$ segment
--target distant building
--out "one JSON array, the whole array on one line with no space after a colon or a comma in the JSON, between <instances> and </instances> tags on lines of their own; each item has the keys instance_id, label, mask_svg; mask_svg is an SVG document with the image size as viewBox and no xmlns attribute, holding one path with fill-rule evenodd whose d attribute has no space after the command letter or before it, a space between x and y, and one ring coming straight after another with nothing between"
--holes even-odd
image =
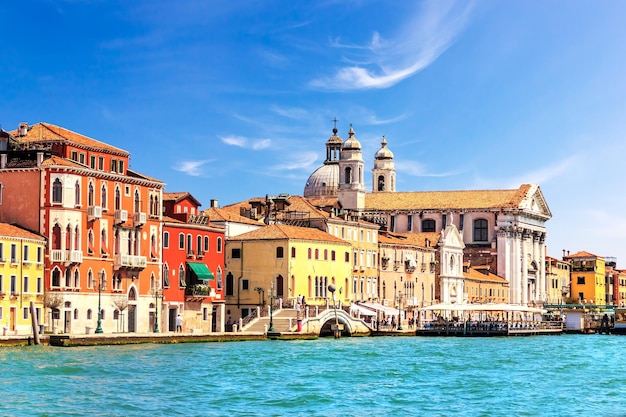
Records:
<instances>
[{"instance_id":1,"label":"distant building","mask_svg":"<svg viewBox=\"0 0 626 417\"><path fill-rule=\"evenodd\" d=\"M163 319L163 331L176 331L176 318L180 314L184 322L184 330L194 330L202 332L224 331L224 299L223 295L224 255L225 236L223 227L213 225L208 217L199 210L200 204L189 192L170 193L163 194L163 284L163 296L161 308Z\"/></svg>"},{"instance_id":2,"label":"distant building","mask_svg":"<svg viewBox=\"0 0 626 417\"><path fill-rule=\"evenodd\" d=\"M570 262L547 256L546 257L545 267L546 269L546 277L548 284L548 295L547 304L565 304L571 296L570 293Z\"/></svg>"},{"instance_id":3,"label":"distant building","mask_svg":"<svg viewBox=\"0 0 626 417\"><path fill-rule=\"evenodd\" d=\"M552 216L539 185L523 184L518 189L496 190L397 192L394 156L387 146L387 139L383 137L380 149L376 152L372 174L372 191L367 194L364 179L364 164L360 142L356 139L354 130L350 127L347 140L343 141L338 135L335 127L332 135L326 143L326 159L323 165L312 173L305 185L304 196L313 204L326 211L347 210L390 232L440 232L453 223L458 228L465 246L463 253L464 259L474 265L490 265L490 270L509 281L509 300L515 304L544 303L548 297L548 286L544 270L546 229L545 224Z\"/></svg>"},{"instance_id":4,"label":"distant building","mask_svg":"<svg viewBox=\"0 0 626 417\"><path fill-rule=\"evenodd\" d=\"M0 188L1 192L0 221L18 224L22 227L40 233L48 242L43 261L45 266L44 281L45 292L61 304L46 309L58 311L58 331L66 333L82 333L95 330L100 323L103 332L152 332L150 319L154 314L154 292L160 290L154 285L161 280L161 231L162 182L129 169L130 154L126 151L61 127L46 123L31 125L22 122L16 130L0 135Z\"/></svg>"},{"instance_id":5,"label":"distant building","mask_svg":"<svg viewBox=\"0 0 626 417\"><path fill-rule=\"evenodd\" d=\"M44 305L44 261L45 239L41 236L14 225L0 222L0 325L2 334L32 334L30 307L30 303L33 302L38 325L44 325L43 309ZM46 322L50 324L51 315Z\"/></svg>"},{"instance_id":6,"label":"distant building","mask_svg":"<svg viewBox=\"0 0 626 417\"><path fill-rule=\"evenodd\" d=\"M577 299L579 303L605 305L606 301L605 266L605 258L584 251L580 251L570 255L569 253L562 259L571 264L571 297Z\"/></svg>"}]
</instances>

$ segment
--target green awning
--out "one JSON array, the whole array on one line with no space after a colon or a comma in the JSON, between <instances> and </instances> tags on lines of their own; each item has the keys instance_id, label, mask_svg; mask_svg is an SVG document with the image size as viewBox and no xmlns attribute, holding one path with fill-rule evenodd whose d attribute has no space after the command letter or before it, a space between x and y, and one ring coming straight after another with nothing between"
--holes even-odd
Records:
<instances>
[{"instance_id":1,"label":"green awning","mask_svg":"<svg viewBox=\"0 0 626 417\"><path fill-rule=\"evenodd\" d=\"M187 264L196 276L199 281L203 281L214 280L214 275L204 263L198 262L187 262Z\"/></svg>"}]
</instances>

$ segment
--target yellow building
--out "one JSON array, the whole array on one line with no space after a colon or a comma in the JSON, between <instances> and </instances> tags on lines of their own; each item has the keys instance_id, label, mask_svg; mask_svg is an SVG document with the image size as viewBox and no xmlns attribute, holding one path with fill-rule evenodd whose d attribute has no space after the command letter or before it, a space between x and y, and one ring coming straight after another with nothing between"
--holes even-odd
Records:
<instances>
[{"instance_id":1,"label":"yellow building","mask_svg":"<svg viewBox=\"0 0 626 417\"><path fill-rule=\"evenodd\" d=\"M226 316L234 320L248 316L258 308L265 309L268 304L273 301L275 305L293 305L299 295L303 295L308 305L325 305L332 302L333 295L328 291L328 285L333 284L337 287L336 301L346 302L346 289L351 284L352 266L352 247L350 243L318 229L276 224L272 224L257 230L231 237L226 243Z\"/></svg>"},{"instance_id":2,"label":"yellow building","mask_svg":"<svg viewBox=\"0 0 626 417\"><path fill-rule=\"evenodd\" d=\"M565 299L571 297L570 292L570 266L569 262L548 256L546 256L545 266L546 270L546 278L548 282L548 299L545 301L549 304L563 304Z\"/></svg>"},{"instance_id":3,"label":"yellow building","mask_svg":"<svg viewBox=\"0 0 626 417\"><path fill-rule=\"evenodd\" d=\"M30 303L33 302L38 324L42 324L42 313L44 305L44 257L45 239L39 235L16 226L5 223L0 223L0 326L3 334L32 334L32 326L30 310Z\"/></svg>"},{"instance_id":4,"label":"yellow building","mask_svg":"<svg viewBox=\"0 0 626 417\"><path fill-rule=\"evenodd\" d=\"M472 267L467 263L463 268L465 284L464 288L466 292L466 298L469 303L509 303L509 282L505 279L494 274L490 271L490 267L487 265Z\"/></svg>"},{"instance_id":5,"label":"yellow building","mask_svg":"<svg viewBox=\"0 0 626 417\"><path fill-rule=\"evenodd\" d=\"M605 264L605 258L583 251L570 255L564 256L563 260L571 263L571 297L577 299L580 303L606 305Z\"/></svg>"}]
</instances>

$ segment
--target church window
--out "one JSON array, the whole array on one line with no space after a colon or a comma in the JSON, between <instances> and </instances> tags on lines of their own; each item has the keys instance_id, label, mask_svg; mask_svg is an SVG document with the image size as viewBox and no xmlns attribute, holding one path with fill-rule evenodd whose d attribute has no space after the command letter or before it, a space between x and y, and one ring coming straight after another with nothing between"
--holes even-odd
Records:
<instances>
[{"instance_id":1,"label":"church window","mask_svg":"<svg viewBox=\"0 0 626 417\"><path fill-rule=\"evenodd\" d=\"M378 191L385 191L385 180L384 176L380 175L378 178Z\"/></svg>"},{"instance_id":2,"label":"church window","mask_svg":"<svg viewBox=\"0 0 626 417\"><path fill-rule=\"evenodd\" d=\"M352 172L351 167L346 167L345 170L344 179L345 184L349 184L352 183Z\"/></svg>"},{"instance_id":3,"label":"church window","mask_svg":"<svg viewBox=\"0 0 626 417\"><path fill-rule=\"evenodd\" d=\"M55 203L62 203L62 196L63 186L61 181L57 178L53 183L52 190L52 202Z\"/></svg>"},{"instance_id":4,"label":"church window","mask_svg":"<svg viewBox=\"0 0 626 417\"><path fill-rule=\"evenodd\" d=\"M488 224L487 220L483 219L478 219L474 221L473 237L474 242L488 242Z\"/></svg>"},{"instance_id":5,"label":"church window","mask_svg":"<svg viewBox=\"0 0 626 417\"><path fill-rule=\"evenodd\" d=\"M422 232L435 232L435 221L431 219L426 219L422 221Z\"/></svg>"}]
</instances>

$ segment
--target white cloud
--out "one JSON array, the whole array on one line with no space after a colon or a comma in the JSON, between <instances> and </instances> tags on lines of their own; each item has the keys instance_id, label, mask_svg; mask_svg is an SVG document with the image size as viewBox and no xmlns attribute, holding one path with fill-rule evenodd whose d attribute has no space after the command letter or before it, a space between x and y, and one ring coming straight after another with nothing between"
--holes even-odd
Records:
<instances>
[{"instance_id":1,"label":"white cloud","mask_svg":"<svg viewBox=\"0 0 626 417\"><path fill-rule=\"evenodd\" d=\"M177 171L185 173L191 176L199 176L202 174L201 167L205 164L212 161L210 160L202 160L198 161L182 161L177 164L179 165L172 167Z\"/></svg>"},{"instance_id":2,"label":"white cloud","mask_svg":"<svg viewBox=\"0 0 626 417\"><path fill-rule=\"evenodd\" d=\"M407 174L412 176L423 177L444 177L451 176L459 174L459 172L455 172L433 173L429 173L424 165L418 162L410 161L396 161L395 163L396 171L400 171Z\"/></svg>"},{"instance_id":3,"label":"white cloud","mask_svg":"<svg viewBox=\"0 0 626 417\"><path fill-rule=\"evenodd\" d=\"M389 87L425 68L433 62L449 47L456 37L465 28L472 7L471 3L443 1L425 2L425 7L415 13L392 39L386 40L378 32L374 32L370 42L365 45L342 44L338 38L331 42L331 46L351 52L355 55L343 59L351 65L339 68L334 75L313 80L310 85L317 88L332 90L351 90Z\"/></svg>"},{"instance_id":4,"label":"white cloud","mask_svg":"<svg viewBox=\"0 0 626 417\"><path fill-rule=\"evenodd\" d=\"M288 158L285 158L285 163L273 166L271 169L276 170L310 170L316 168L315 163L318 159L318 155L314 152L305 152L303 153L290 155Z\"/></svg>"},{"instance_id":5,"label":"white cloud","mask_svg":"<svg viewBox=\"0 0 626 417\"><path fill-rule=\"evenodd\" d=\"M261 139L251 140L247 138L240 136L236 136L232 135L230 136L220 137L220 140L224 143L228 145L235 146L243 148L248 148L254 150L260 150L265 149L271 146L271 139Z\"/></svg>"}]
</instances>

